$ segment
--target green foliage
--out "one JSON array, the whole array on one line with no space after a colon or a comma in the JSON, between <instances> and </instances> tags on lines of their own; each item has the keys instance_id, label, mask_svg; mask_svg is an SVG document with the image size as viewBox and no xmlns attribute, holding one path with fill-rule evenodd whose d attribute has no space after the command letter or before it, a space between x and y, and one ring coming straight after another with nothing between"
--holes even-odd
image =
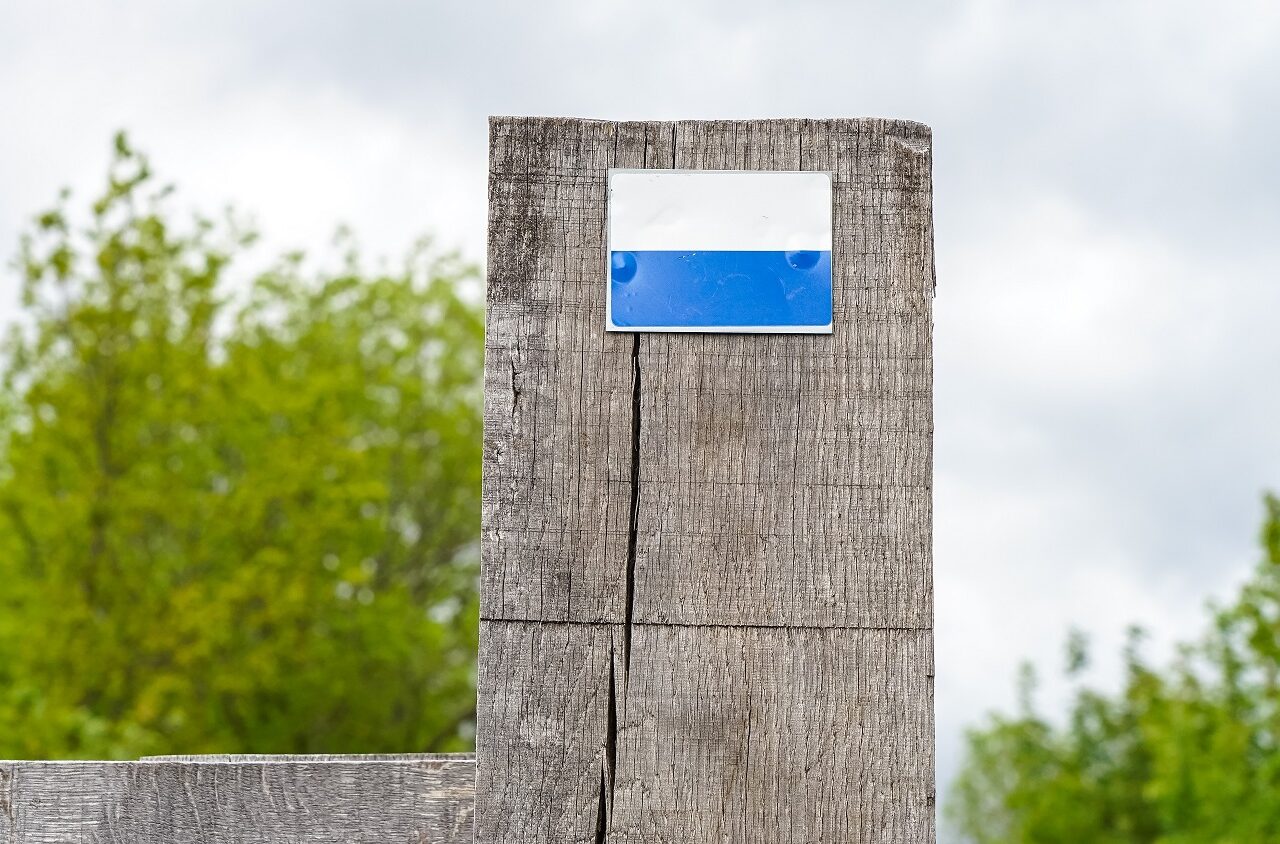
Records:
<instances>
[{"instance_id":1,"label":"green foliage","mask_svg":"<svg viewBox=\"0 0 1280 844\"><path fill-rule=\"evenodd\" d=\"M1280 499L1268 496L1263 533L1264 560L1232 606L1214 610L1212 627L1200 641L1182 647L1174 664L1162 671L1146 665L1138 654L1139 633L1134 630L1125 653L1126 672L1122 691L1112 696L1085 689L1078 693L1063 728L1052 725L1032 710L1029 692L1016 716L993 716L987 725L969 733L967 761L954 786L946 814L958 833L978 844L1113 842L1158 842L1162 844L1245 844L1280 840ZM1085 642L1076 634L1067 648L1069 673L1079 671L1087 662Z\"/></svg>"},{"instance_id":2,"label":"green foliage","mask_svg":"<svg viewBox=\"0 0 1280 844\"><path fill-rule=\"evenodd\" d=\"M20 251L24 312L7 345L0 420L0 758L127 757L160 753L243 752L396 752L467 749L473 734L479 509L482 315L461 290L477 283L475 268L419 248L400 272L367 275L352 254L338 273L308 272L297 255L252 282L232 280L228 268L253 239L231 221L176 227L144 159L120 136L107 192L94 205L87 230L73 225L65 205L40 216Z\"/></svg>"}]
</instances>

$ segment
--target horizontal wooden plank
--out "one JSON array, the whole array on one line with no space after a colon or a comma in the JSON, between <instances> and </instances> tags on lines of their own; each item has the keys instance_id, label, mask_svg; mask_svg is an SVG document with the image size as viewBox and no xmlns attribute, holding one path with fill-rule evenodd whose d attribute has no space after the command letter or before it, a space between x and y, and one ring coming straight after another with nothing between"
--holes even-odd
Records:
<instances>
[{"instance_id":1,"label":"horizontal wooden plank","mask_svg":"<svg viewBox=\"0 0 1280 844\"><path fill-rule=\"evenodd\" d=\"M466 764L474 764L474 753L405 753L400 754L215 754L146 756L139 759L140 763L174 762L207 764L214 763L269 762L271 763L316 762L460 762Z\"/></svg>"},{"instance_id":2,"label":"horizontal wooden plank","mask_svg":"<svg viewBox=\"0 0 1280 844\"><path fill-rule=\"evenodd\" d=\"M132 762L76 762L18 761L0 762L0 842L10 844L256 844L431 842L466 844L472 841L475 760L463 755L395 757L183 757Z\"/></svg>"}]
</instances>

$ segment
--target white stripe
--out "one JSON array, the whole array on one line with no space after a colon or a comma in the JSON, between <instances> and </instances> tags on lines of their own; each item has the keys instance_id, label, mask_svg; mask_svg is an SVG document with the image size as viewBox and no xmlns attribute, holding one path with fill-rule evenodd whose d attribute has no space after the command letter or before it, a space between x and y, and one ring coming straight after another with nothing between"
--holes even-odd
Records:
<instances>
[{"instance_id":1,"label":"white stripe","mask_svg":"<svg viewBox=\"0 0 1280 844\"><path fill-rule=\"evenodd\" d=\"M673 251L739 250L743 251L798 250L830 251L832 238L832 192L830 175L822 172L674 171L652 170L610 170L608 206L609 250L614 251L668 250Z\"/></svg>"}]
</instances>

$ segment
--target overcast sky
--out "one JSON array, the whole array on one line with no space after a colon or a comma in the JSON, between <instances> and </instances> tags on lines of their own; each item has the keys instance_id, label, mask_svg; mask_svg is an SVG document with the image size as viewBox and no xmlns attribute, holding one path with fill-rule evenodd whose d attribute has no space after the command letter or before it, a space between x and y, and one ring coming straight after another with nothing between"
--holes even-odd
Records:
<instances>
[{"instance_id":1,"label":"overcast sky","mask_svg":"<svg viewBox=\"0 0 1280 844\"><path fill-rule=\"evenodd\" d=\"M547 114L626 119L668 118L884 116L922 120L934 129L937 272L936 329L937 440L936 545L939 782L944 788L958 761L961 729L990 708L1009 706L1017 662L1030 658L1054 674L1071 624L1091 632L1100 653L1099 683L1113 678L1122 630L1133 621L1152 628L1154 656L1202 629L1206 597L1228 597L1256 560L1261 491L1280 486L1280 283L1280 5L1270 0L881 3L825 2L487 2L59 2L0 5L0 92L5 124L0 159L0 247L12 253L21 225L65 184L93 190L102 181L111 132L126 127L188 206L216 209L231 201L257 218L274 250L323 244L339 221L352 225L373 252L396 257L424 231L480 260L483 250L487 114ZM17 304L11 272L0 283L0 307L10 316ZM1041 696L1052 709L1066 691L1050 682Z\"/></svg>"}]
</instances>

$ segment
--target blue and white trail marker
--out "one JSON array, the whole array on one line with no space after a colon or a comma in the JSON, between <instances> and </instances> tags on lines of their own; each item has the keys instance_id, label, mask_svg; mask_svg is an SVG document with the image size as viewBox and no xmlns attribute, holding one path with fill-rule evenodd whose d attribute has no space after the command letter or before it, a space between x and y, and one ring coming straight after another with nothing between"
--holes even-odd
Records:
<instances>
[{"instance_id":1,"label":"blue and white trail marker","mask_svg":"<svg viewBox=\"0 0 1280 844\"><path fill-rule=\"evenodd\" d=\"M608 261L607 330L613 331L803 333L830 333L832 328L832 184L828 172L689 171L612 169L608 175Z\"/></svg>"}]
</instances>

